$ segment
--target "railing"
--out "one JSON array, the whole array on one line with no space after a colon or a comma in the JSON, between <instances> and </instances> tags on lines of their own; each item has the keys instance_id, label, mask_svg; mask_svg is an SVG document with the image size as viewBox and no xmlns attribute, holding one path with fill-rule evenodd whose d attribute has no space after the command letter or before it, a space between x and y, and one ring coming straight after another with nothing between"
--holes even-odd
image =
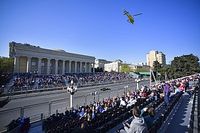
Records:
<instances>
[{"instance_id":1,"label":"railing","mask_svg":"<svg viewBox=\"0 0 200 133\"><path fill-rule=\"evenodd\" d=\"M194 92L192 104L192 109L190 115L191 113L190 120L190 124L188 125L189 127L189 132L194 133L198 133L198 132L200 129L200 123L199 125L200 121L200 110L199 112L200 104L200 88L199 84L194 88Z\"/></svg>"}]
</instances>

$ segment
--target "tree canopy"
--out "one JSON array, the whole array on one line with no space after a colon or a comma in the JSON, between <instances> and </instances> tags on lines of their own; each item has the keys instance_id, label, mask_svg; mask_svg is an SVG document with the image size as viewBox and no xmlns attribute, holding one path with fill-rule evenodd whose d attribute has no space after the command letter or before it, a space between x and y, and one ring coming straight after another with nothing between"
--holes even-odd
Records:
<instances>
[{"instance_id":1,"label":"tree canopy","mask_svg":"<svg viewBox=\"0 0 200 133\"><path fill-rule=\"evenodd\" d=\"M154 61L153 64L153 69L154 71L158 71L161 67L161 65L158 61Z\"/></svg>"},{"instance_id":2,"label":"tree canopy","mask_svg":"<svg viewBox=\"0 0 200 133\"><path fill-rule=\"evenodd\" d=\"M127 65L129 64L122 64L121 67L121 72L123 72L127 73L131 71L131 68Z\"/></svg>"},{"instance_id":3,"label":"tree canopy","mask_svg":"<svg viewBox=\"0 0 200 133\"><path fill-rule=\"evenodd\" d=\"M149 72L149 68L147 67L142 67L141 68L137 68L136 67L135 72Z\"/></svg>"},{"instance_id":4,"label":"tree canopy","mask_svg":"<svg viewBox=\"0 0 200 133\"><path fill-rule=\"evenodd\" d=\"M13 71L13 59L12 58L0 57L0 74L8 73L12 73Z\"/></svg>"},{"instance_id":5,"label":"tree canopy","mask_svg":"<svg viewBox=\"0 0 200 133\"><path fill-rule=\"evenodd\" d=\"M190 54L188 55L184 55L179 57L175 57L172 61L170 65L161 66L156 62L155 61L154 67L154 71L160 73L159 79L162 80L166 79L165 78L169 79L173 79L177 78L194 74L200 72L200 68L199 59L198 57L193 55L194 54Z\"/></svg>"},{"instance_id":6,"label":"tree canopy","mask_svg":"<svg viewBox=\"0 0 200 133\"><path fill-rule=\"evenodd\" d=\"M198 57L193 55L194 54L189 54L191 55L184 55L179 57L175 57L173 61L171 63L171 68L174 72L174 78L178 78L180 77L189 75L194 74L200 72L199 59Z\"/></svg>"}]
</instances>

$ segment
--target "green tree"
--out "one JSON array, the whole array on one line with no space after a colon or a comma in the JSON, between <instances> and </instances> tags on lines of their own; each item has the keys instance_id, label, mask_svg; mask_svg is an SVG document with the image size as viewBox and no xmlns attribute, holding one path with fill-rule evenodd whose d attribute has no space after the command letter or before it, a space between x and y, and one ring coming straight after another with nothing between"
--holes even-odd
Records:
<instances>
[{"instance_id":1,"label":"green tree","mask_svg":"<svg viewBox=\"0 0 200 133\"><path fill-rule=\"evenodd\" d=\"M126 64L122 64L121 67L121 72L123 72L127 73L131 71L131 68Z\"/></svg>"},{"instance_id":2,"label":"green tree","mask_svg":"<svg viewBox=\"0 0 200 133\"><path fill-rule=\"evenodd\" d=\"M175 78L178 78L184 76L190 75L193 74L198 73L200 72L199 59L198 57L193 55L194 54L189 54L191 55L184 55L179 57L175 57L171 64L171 71L173 72L173 76L171 77Z\"/></svg>"},{"instance_id":3,"label":"green tree","mask_svg":"<svg viewBox=\"0 0 200 133\"><path fill-rule=\"evenodd\" d=\"M191 75L197 73L199 73L200 71L199 59L198 57L193 55L194 54L189 54L191 55L184 55L179 57L175 57L173 61L172 61L170 65L161 66L159 63L160 62L155 61L153 65L154 66L153 70L159 73L159 77L158 77L160 80L173 79L185 76Z\"/></svg>"},{"instance_id":4,"label":"green tree","mask_svg":"<svg viewBox=\"0 0 200 133\"><path fill-rule=\"evenodd\" d=\"M158 61L154 61L153 64L153 69L152 70L154 75L157 81L159 78L160 80L160 76L158 76L158 72L159 74L161 67L161 65ZM153 82L153 78L152 76L152 80Z\"/></svg>"},{"instance_id":5,"label":"green tree","mask_svg":"<svg viewBox=\"0 0 200 133\"><path fill-rule=\"evenodd\" d=\"M154 61L153 64L153 71L157 72L160 71L161 67L161 65L158 61Z\"/></svg>"},{"instance_id":6,"label":"green tree","mask_svg":"<svg viewBox=\"0 0 200 133\"><path fill-rule=\"evenodd\" d=\"M0 74L8 73L12 73L13 71L13 59L11 58L4 57L0 57Z\"/></svg>"},{"instance_id":7,"label":"green tree","mask_svg":"<svg viewBox=\"0 0 200 133\"><path fill-rule=\"evenodd\" d=\"M166 66L162 66L158 71L160 75L159 78L161 80L171 79L173 77L169 77L173 74L170 73L172 73L171 69L171 65L164 65Z\"/></svg>"},{"instance_id":8,"label":"green tree","mask_svg":"<svg viewBox=\"0 0 200 133\"><path fill-rule=\"evenodd\" d=\"M143 67L135 69L134 73L135 72L149 72L150 70L150 68L146 67Z\"/></svg>"}]
</instances>

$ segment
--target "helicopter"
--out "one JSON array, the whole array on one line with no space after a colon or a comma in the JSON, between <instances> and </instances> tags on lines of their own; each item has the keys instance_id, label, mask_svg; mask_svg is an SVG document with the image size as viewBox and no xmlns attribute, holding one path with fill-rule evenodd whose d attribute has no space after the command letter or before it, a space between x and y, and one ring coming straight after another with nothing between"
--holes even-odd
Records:
<instances>
[{"instance_id":1,"label":"helicopter","mask_svg":"<svg viewBox=\"0 0 200 133\"><path fill-rule=\"evenodd\" d=\"M134 16L138 16L143 14L142 13L138 13L138 14L131 15L128 11L124 10L124 16L125 14L128 18L128 20L127 21L132 24L134 24L134 20L135 22L134 17Z\"/></svg>"}]
</instances>

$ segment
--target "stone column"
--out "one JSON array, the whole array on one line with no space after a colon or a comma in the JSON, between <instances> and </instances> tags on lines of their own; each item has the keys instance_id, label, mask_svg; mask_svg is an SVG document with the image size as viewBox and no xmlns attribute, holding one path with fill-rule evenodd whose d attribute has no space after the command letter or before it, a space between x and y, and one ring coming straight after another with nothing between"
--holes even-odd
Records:
<instances>
[{"instance_id":1,"label":"stone column","mask_svg":"<svg viewBox=\"0 0 200 133\"><path fill-rule=\"evenodd\" d=\"M27 57L27 67L26 72L28 72L26 73L31 72L31 57Z\"/></svg>"},{"instance_id":2,"label":"stone column","mask_svg":"<svg viewBox=\"0 0 200 133\"><path fill-rule=\"evenodd\" d=\"M94 73L95 72L94 63L93 61L92 66L92 72Z\"/></svg>"},{"instance_id":3,"label":"stone column","mask_svg":"<svg viewBox=\"0 0 200 133\"><path fill-rule=\"evenodd\" d=\"M38 74L41 74L41 60L42 59L38 58Z\"/></svg>"},{"instance_id":4,"label":"stone column","mask_svg":"<svg viewBox=\"0 0 200 133\"><path fill-rule=\"evenodd\" d=\"M80 60L80 73L82 73L82 62Z\"/></svg>"},{"instance_id":5,"label":"stone column","mask_svg":"<svg viewBox=\"0 0 200 133\"><path fill-rule=\"evenodd\" d=\"M58 74L58 60L55 59L55 74Z\"/></svg>"},{"instance_id":6,"label":"stone column","mask_svg":"<svg viewBox=\"0 0 200 133\"><path fill-rule=\"evenodd\" d=\"M69 59L69 73L71 73L71 61Z\"/></svg>"},{"instance_id":7,"label":"stone column","mask_svg":"<svg viewBox=\"0 0 200 133\"><path fill-rule=\"evenodd\" d=\"M90 66L90 71L92 74L93 70L93 63L91 61Z\"/></svg>"},{"instance_id":8,"label":"stone column","mask_svg":"<svg viewBox=\"0 0 200 133\"><path fill-rule=\"evenodd\" d=\"M19 57L15 57L14 60L14 73L18 73L19 71Z\"/></svg>"},{"instance_id":9,"label":"stone column","mask_svg":"<svg viewBox=\"0 0 200 133\"><path fill-rule=\"evenodd\" d=\"M63 60L63 65L62 70L62 74L65 74L65 60Z\"/></svg>"},{"instance_id":10,"label":"stone column","mask_svg":"<svg viewBox=\"0 0 200 133\"><path fill-rule=\"evenodd\" d=\"M82 72L85 73L86 71L86 62L82 62L84 63Z\"/></svg>"},{"instance_id":11,"label":"stone column","mask_svg":"<svg viewBox=\"0 0 200 133\"><path fill-rule=\"evenodd\" d=\"M51 74L50 73L50 59L47 59L47 75Z\"/></svg>"},{"instance_id":12,"label":"stone column","mask_svg":"<svg viewBox=\"0 0 200 133\"><path fill-rule=\"evenodd\" d=\"M90 74L92 72L91 68L92 70L92 63L89 63L89 70Z\"/></svg>"},{"instance_id":13,"label":"stone column","mask_svg":"<svg viewBox=\"0 0 200 133\"><path fill-rule=\"evenodd\" d=\"M89 73L89 64L90 63L86 62L86 73Z\"/></svg>"},{"instance_id":14,"label":"stone column","mask_svg":"<svg viewBox=\"0 0 200 133\"><path fill-rule=\"evenodd\" d=\"M73 72L77 73L77 61L73 61L75 62L75 71Z\"/></svg>"},{"instance_id":15,"label":"stone column","mask_svg":"<svg viewBox=\"0 0 200 133\"><path fill-rule=\"evenodd\" d=\"M95 63L93 63L93 71L95 74ZM104 69L104 67L102 68ZM105 70L103 70L103 71L104 71Z\"/></svg>"}]
</instances>

